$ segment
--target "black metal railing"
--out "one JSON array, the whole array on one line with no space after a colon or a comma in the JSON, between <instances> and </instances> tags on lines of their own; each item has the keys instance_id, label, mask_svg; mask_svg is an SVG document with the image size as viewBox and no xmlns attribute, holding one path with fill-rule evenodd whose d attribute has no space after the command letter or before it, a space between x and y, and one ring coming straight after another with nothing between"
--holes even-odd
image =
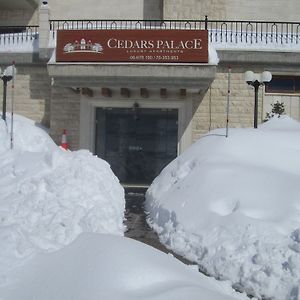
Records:
<instances>
[{"instance_id":1,"label":"black metal railing","mask_svg":"<svg viewBox=\"0 0 300 300\"><path fill-rule=\"evenodd\" d=\"M249 21L230 21L219 20L215 21L208 21L207 28L209 32L210 42L215 43L230 43L263 44L273 43L278 44L296 44L300 43L300 22L271 22Z\"/></svg>"},{"instance_id":2,"label":"black metal railing","mask_svg":"<svg viewBox=\"0 0 300 300\"><path fill-rule=\"evenodd\" d=\"M207 29L209 33L209 41L213 43L229 43L263 44L273 43L280 44L287 43L296 44L300 43L300 22L276 22L248 21L237 21L215 20L209 20L207 17L203 20L50 20L50 29L55 36L55 30L63 29L70 30L87 29L103 29L107 30L120 29L133 29L140 30L151 29L155 30L160 29L183 29L192 30Z\"/></svg>"},{"instance_id":3,"label":"black metal railing","mask_svg":"<svg viewBox=\"0 0 300 300\"><path fill-rule=\"evenodd\" d=\"M256 45L261 44L276 44L280 45L287 44L300 44L300 22L283 22L241 21L213 20L206 18L203 20L50 20L50 30L54 39L58 29L74 30L83 29L103 29L107 30L120 29L130 29L143 30L147 29L154 30L182 29L191 30L207 29L209 33L209 41L214 44L252 44ZM39 38L38 37L38 26L0 26L0 45L19 43Z\"/></svg>"},{"instance_id":4,"label":"black metal railing","mask_svg":"<svg viewBox=\"0 0 300 300\"><path fill-rule=\"evenodd\" d=\"M23 41L28 41L33 40L38 38L38 26L0 26L0 45L13 44L17 44L25 42Z\"/></svg>"},{"instance_id":5,"label":"black metal railing","mask_svg":"<svg viewBox=\"0 0 300 300\"><path fill-rule=\"evenodd\" d=\"M163 30L164 29L204 29L205 25L205 21L197 20L175 21L177 20L50 20L50 30L55 31L60 29L71 30L86 29L84 30L97 29L109 30L122 29L131 29L140 30L151 29L155 30L159 29Z\"/></svg>"}]
</instances>

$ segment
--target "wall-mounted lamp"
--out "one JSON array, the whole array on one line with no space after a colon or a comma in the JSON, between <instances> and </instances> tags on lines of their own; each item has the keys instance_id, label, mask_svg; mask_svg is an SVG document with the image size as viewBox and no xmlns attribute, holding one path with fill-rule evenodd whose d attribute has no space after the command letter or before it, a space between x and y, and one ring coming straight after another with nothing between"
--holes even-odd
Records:
<instances>
[{"instance_id":1,"label":"wall-mounted lamp","mask_svg":"<svg viewBox=\"0 0 300 300\"><path fill-rule=\"evenodd\" d=\"M247 84L253 86L255 91L254 113L254 128L257 128L258 110L258 89L261 85L262 86L271 81L272 77L272 75L269 71L265 71L259 74L255 73L251 71L246 71L245 74L245 80Z\"/></svg>"}]
</instances>

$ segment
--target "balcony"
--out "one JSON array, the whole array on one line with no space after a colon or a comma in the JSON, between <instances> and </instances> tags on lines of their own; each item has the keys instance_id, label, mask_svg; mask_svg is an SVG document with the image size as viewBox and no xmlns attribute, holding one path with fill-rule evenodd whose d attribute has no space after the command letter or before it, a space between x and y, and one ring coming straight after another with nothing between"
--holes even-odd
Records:
<instances>
[{"instance_id":1,"label":"balcony","mask_svg":"<svg viewBox=\"0 0 300 300\"><path fill-rule=\"evenodd\" d=\"M295 60L299 60L300 44L300 22L283 22L241 21L219 20L210 20L207 18L203 20L50 20L48 27L46 22L46 31L48 42L46 46L53 50L56 46L56 32L61 29L70 30L88 29L107 30L121 29L150 30L161 30L178 29L193 30L204 29L208 30L209 43L217 50L220 58L225 61L230 61L230 59L242 59L246 51L257 52L267 52L270 54L266 59L270 58L274 61L278 60L278 52L291 53L295 54ZM19 25L18 28L10 27L0 27L0 52L4 53L25 52L39 52L39 37L38 33L39 29L37 26L25 26L21 29ZM4 4L0 4L0 8L4 6L23 5L30 5L29 1L24 1L12 0ZM293 56L285 57L284 64L290 60L293 62ZM38 3L35 0L30 3ZM254 55L254 58L259 56Z\"/></svg>"},{"instance_id":2,"label":"balcony","mask_svg":"<svg viewBox=\"0 0 300 300\"><path fill-rule=\"evenodd\" d=\"M50 30L54 39L57 30L62 29L68 30L91 29L103 29L107 30L122 29L128 29L143 30L147 29L158 30L167 30L171 29L186 30L201 30L206 29L209 33L209 42L218 48L224 48L250 47L255 48L259 47L268 48L289 48L293 47L300 48L300 22L285 22L241 21L219 20L209 20L207 18L203 20L50 20Z\"/></svg>"},{"instance_id":3,"label":"balcony","mask_svg":"<svg viewBox=\"0 0 300 300\"><path fill-rule=\"evenodd\" d=\"M0 26L0 53L33 53L39 51L38 46L38 26Z\"/></svg>"},{"instance_id":4,"label":"balcony","mask_svg":"<svg viewBox=\"0 0 300 300\"><path fill-rule=\"evenodd\" d=\"M190 30L207 29L209 33L209 42L218 50L228 49L232 50L243 49L247 49L284 50L291 51L300 49L300 22L280 22L242 21L214 20L208 20L207 18L204 20L142 20L50 20L49 25L50 37L49 46L55 48L57 30L63 29L67 30L92 29L106 30L123 29L128 29L143 30L147 29L158 30L181 29ZM5 27L0 27L0 45L12 45L12 51L16 44L27 41L29 37L37 39L38 26L28 26L24 25L21 31L20 26L14 28L13 26ZM0 4L0 9L4 8L23 7L30 5L37 5L39 1L35 0L19 1L21 0L13 0ZM16 33L15 37L11 33ZM2 36L9 33L10 35Z\"/></svg>"}]
</instances>

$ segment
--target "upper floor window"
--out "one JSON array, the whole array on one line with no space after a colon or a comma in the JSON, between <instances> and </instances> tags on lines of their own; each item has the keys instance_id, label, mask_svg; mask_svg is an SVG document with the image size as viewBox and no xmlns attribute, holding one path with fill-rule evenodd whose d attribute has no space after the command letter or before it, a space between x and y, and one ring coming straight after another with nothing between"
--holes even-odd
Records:
<instances>
[{"instance_id":1,"label":"upper floor window","mask_svg":"<svg viewBox=\"0 0 300 300\"><path fill-rule=\"evenodd\" d=\"M266 93L284 93L288 94L295 93L300 93L300 76L293 76L277 75L273 75L271 81L266 85L265 89Z\"/></svg>"}]
</instances>

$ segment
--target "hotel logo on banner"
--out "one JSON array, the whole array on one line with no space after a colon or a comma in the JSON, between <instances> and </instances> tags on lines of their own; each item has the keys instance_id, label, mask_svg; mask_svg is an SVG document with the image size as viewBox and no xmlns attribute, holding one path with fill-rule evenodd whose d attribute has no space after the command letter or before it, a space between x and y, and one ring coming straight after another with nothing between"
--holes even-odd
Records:
<instances>
[{"instance_id":1,"label":"hotel logo on banner","mask_svg":"<svg viewBox=\"0 0 300 300\"><path fill-rule=\"evenodd\" d=\"M56 62L136 62L151 63L155 62L162 63L208 63L208 36L207 31L203 30L58 30L57 37Z\"/></svg>"},{"instance_id":2,"label":"hotel logo on banner","mask_svg":"<svg viewBox=\"0 0 300 300\"><path fill-rule=\"evenodd\" d=\"M78 40L75 40L75 42L66 44L63 49L64 53L87 53L85 52L93 53L97 53L101 54L103 50L103 48L100 43L92 43L91 40L88 40L88 42L83 38L82 38L79 44Z\"/></svg>"}]
</instances>

